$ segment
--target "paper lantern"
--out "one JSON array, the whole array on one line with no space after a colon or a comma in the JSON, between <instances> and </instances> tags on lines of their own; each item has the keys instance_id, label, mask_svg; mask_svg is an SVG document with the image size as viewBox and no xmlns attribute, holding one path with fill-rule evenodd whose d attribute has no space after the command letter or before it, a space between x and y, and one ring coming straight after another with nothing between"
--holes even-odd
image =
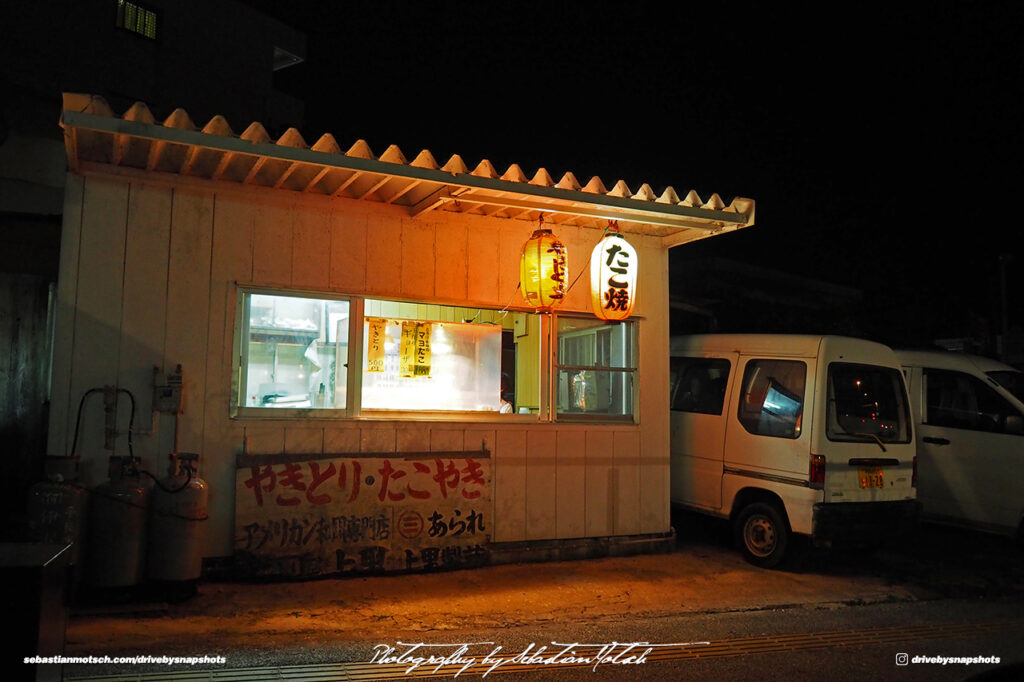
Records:
<instances>
[{"instance_id":1,"label":"paper lantern","mask_svg":"<svg viewBox=\"0 0 1024 682\"><path fill-rule=\"evenodd\" d=\"M635 304L637 289L638 257L635 250L622 235L616 232L609 232L594 248L591 258L591 299L593 312L599 318L607 320L621 320L629 317Z\"/></svg>"},{"instance_id":2,"label":"paper lantern","mask_svg":"<svg viewBox=\"0 0 1024 682\"><path fill-rule=\"evenodd\" d=\"M552 233L550 229L541 228L534 231L523 247L521 258L520 286L525 301L542 312L548 312L563 300L567 289L566 281L568 274L567 249Z\"/></svg>"}]
</instances>

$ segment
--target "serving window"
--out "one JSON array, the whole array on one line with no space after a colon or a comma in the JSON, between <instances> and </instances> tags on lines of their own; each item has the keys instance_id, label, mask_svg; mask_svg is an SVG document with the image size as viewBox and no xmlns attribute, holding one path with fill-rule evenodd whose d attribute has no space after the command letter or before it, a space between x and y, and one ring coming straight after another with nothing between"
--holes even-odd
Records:
<instances>
[{"instance_id":1,"label":"serving window","mask_svg":"<svg viewBox=\"0 0 1024 682\"><path fill-rule=\"evenodd\" d=\"M238 298L237 363L233 393L234 416L315 417L405 416L410 413L458 413L499 418L512 414L546 417L541 396L543 368L542 353L547 327L536 313L449 306L352 297L334 298L287 292L240 289Z\"/></svg>"}]
</instances>

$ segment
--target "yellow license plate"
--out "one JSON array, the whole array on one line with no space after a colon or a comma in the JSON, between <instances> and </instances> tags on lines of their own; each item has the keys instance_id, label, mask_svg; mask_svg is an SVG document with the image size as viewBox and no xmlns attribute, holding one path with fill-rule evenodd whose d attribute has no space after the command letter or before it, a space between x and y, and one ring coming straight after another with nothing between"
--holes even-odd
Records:
<instances>
[{"instance_id":1,"label":"yellow license plate","mask_svg":"<svg viewBox=\"0 0 1024 682\"><path fill-rule=\"evenodd\" d=\"M861 488L884 488L884 483L883 470L879 467L865 468L859 469L859 483Z\"/></svg>"}]
</instances>

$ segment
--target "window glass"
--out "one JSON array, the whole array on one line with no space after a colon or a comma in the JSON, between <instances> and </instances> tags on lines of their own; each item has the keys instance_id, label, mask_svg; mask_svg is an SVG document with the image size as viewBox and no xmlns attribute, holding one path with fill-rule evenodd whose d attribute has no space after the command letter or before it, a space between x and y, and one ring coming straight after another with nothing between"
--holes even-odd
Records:
<instances>
[{"instance_id":1,"label":"window glass","mask_svg":"<svg viewBox=\"0 0 1024 682\"><path fill-rule=\"evenodd\" d=\"M749 360L744 368L743 389L740 401L738 418L747 431L754 434L790 438L796 438L800 436L803 401L805 393L806 366L803 362L775 360Z\"/></svg>"},{"instance_id":2,"label":"window glass","mask_svg":"<svg viewBox=\"0 0 1024 682\"><path fill-rule=\"evenodd\" d=\"M344 408L346 404L348 332L350 305L348 301L317 299L284 295L251 294L245 297L246 323L241 376L240 404L247 407L290 408Z\"/></svg>"},{"instance_id":3,"label":"window glass","mask_svg":"<svg viewBox=\"0 0 1024 682\"><path fill-rule=\"evenodd\" d=\"M730 366L729 360L712 358L694 358L672 357L670 361L671 398L670 405L672 410L676 411L722 415Z\"/></svg>"},{"instance_id":4,"label":"window glass","mask_svg":"<svg viewBox=\"0 0 1024 682\"><path fill-rule=\"evenodd\" d=\"M539 367L540 327L536 314L368 299L364 306L361 403L364 410L402 410L491 412L500 414L536 412L539 407Z\"/></svg>"},{"instance_id":5,"label":"window glass","mask_svg":"<svg viewBox=\"0 0 1024 682\"><path fill-rule=\"evenodd\" d=\"M1024 402L1024 373L1013 370L997 370L988 372L987 375L993 379L1014 396Z\"/></svg>"},{"instance_id":6,"label":"window glass","mask_svg":"<svg viewBox=\"0 0 1024 682\"><path fill-rule=\"evenodd\" d=\"M237 406L250 408L339 409L355 414L376 410L488 412L498 414L536 414L540 409L541 325L537 314L369 299L363 301L363 317L356 321L356 334L361 330L361 353L357 360L349 345L351 302L289 294L239 291L241 304ZM358 369L359 401L348 395L348 367Z\"/></svg>"},{"instance_id":7,"label":"window glass","mask_svg":"<svg viewBox=\"0 0 1024 682\"><path fill-rule=\"evenodd\" d=\"M1019 433L1022 416L1018 410L994 390L978 378L959 372L925 368L926 406L925 424L971 430L1004 433Z\"/></svg>"},{"instance_id":8,"label":"window glass","mask_svg":"<svg viewBox=\"0 0 1024 682\"><path fill-rule=\"evenodd\" d=\"M602 416L607 417L630 417L633 413L633 389L635 378L635 341L633 337L633 322L607 322L594 318L578 318L557 316L557 411L559 416L572 417Z\"/></svg>"},{"instance_id":9,"label":"window glass","mask_svg":"<svg viewBox=\"0 0 1024 682\"><path fill-rule=\"evenodd\" d=\"M879 440L887 442L909 442L910 436L907 401L899 370L875 366L844 363L830 363L828 374L828 404L827 437L833 441Z\"/></svg>"}]
</instances>

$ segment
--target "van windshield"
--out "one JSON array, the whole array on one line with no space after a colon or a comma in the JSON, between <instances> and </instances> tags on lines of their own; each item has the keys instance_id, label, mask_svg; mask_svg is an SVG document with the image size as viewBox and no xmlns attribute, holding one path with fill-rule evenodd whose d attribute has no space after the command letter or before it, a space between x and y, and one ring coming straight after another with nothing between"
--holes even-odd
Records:
<instances>
[{"instance_id":1,"label":"van windshield","mask_svg":"<svg viewBox=\"0 0 1024 682\"><path fill-rule=\"evenodd\" d=\"M834 441L880 441L896 443L906 443L910 441L908 400L900 373L895 369L877 366L846 363L830 363L828 373L828 404L827 437Z\"/></svg>"},{"instance_id":2,"label":"van windshield","mask_svg":"<svg viewBox=\"0 0 1024 682\"><path fill-rule=\"evenodd\" d=\"M993 370L985 373L992 379L1021 401L1024 402L1024 373L1012 370Z\"/></svg>"}]
</instances>

